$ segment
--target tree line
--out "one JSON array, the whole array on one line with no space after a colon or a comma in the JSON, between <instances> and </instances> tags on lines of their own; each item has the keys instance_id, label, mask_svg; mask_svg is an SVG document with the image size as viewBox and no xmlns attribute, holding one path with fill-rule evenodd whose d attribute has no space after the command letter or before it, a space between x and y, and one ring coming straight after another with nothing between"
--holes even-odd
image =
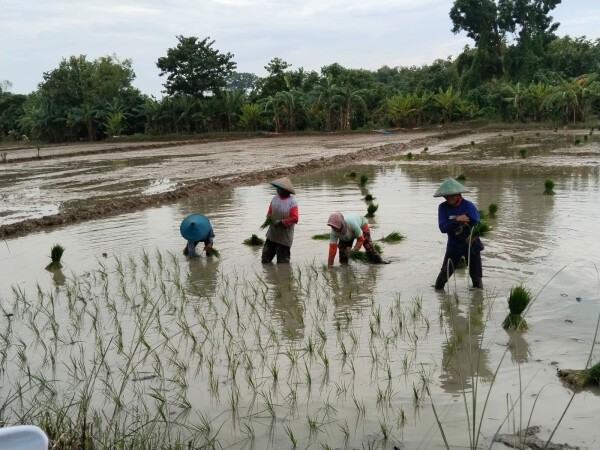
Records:
<instances>
[{"instance_id":1,"label":"tree line","mask_svg":"<svg viewBox=\"0 0 600 450\"><path fill-rule=\"evenodd\" d=\"M293 68L288 62L274 57L266 66L266 77L237 72L233 54L219 51L210 37L176 36L177 44L155 63L164 79L164 96L159 99L144 94L132 86L135 76L131 60L108 56L89 61L84 54L63 59L56 68L46 73L35 91L27 95L12 94L9 81L0 82L0 140L33 139L52 142L103 139L107 137L138 134L155 135L234 131L338 131L398 127L416 127L424 125L478 119L524 122L550 121L557 123L586 122L600 114L600 39L593 41L584 38L558 37L555 33L559 26L549 14L561 0L455 0L450 13L454 33L464 32L474 41L455 58L440 59L419 67L382 67L375 71L346 68L336 63L322 67L319 72Z\"/></svg>"}]
</instances>

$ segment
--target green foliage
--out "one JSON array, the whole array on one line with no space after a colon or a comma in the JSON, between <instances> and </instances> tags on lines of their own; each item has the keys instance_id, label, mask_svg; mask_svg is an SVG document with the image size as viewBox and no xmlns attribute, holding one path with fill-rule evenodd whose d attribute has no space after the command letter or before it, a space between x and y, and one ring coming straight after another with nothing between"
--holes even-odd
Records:
<instances>
[{"instance_id":1,"label":"green foliage","mask_svg":"<svg viewBox=\"0 0 600 450\"><path fill-rule=\"evenodd\" d=\"M488 210L490 217L494 217L496 214L498 210L498 205L494 203L492 203L488 206Z\"/></svg>"},{"instance_id":2,"label":"green foliage","mask_svg":"<svg viewBox=\"0 0 600 450\"><path fill-rule=\"evenodd\" d=\"M523 313L531 301L532 299L532 294L528 289L521 285L511 288L508 299L508 304L510 312L518 315Z\"/></svg>"},{"instance_id":3,"label":"green foliage","mask_svg":"<svg viewBox=\"0 0 600 450\"><path fill-rule=\"evenodd\" d=\"M553 191L555 185L554 184L553 180L549 179L546 179L544 183L544 190L543 194L546 195L553 195L555 194L554 189Z\"/></svg>"},{"instance_id":4,"label":"green foliage","mask_svg":"<svg viewBox=\"0 0 600 450\"><path fill-rule=\"evenodd\" d=\"M367 212L366 217L374 217L377 210L378 210L379 206L380 205L374 204L369 204L367 208Z\"/></svg>"},{"instance_id":5,"label":"green foliage","mask_svg":"<svg viewBox=\"0 0 600 450\"><path fill-rule=\"evenodd\" d=\"M255 234L252 234L250 238L245 239L243 242L245 245L254 246L259 246L264 244L264 240L259 237Z\"/></svg>"},{"instance_id":6,"label":"green foliage","mask_svg":"<svg viewBox=\"0 0 600 450\"><path fill-rule=\"evenodd\" d=\"M220 258L220 252L216 249L213 247L211 247L206 250L206 255L207 257L211 257Z\"/></svg>"},{"instance_id":7,"label":"green foliage","mask_svg":"<svg viewBox=\"0 0 600 450\"><path fill-rule=\"evenodd\" d=\"M397 231L394 231L380 239L382 242L389 243L395 243L399 242L404 239L405 239L405 236L401 234L401 233Z\"/></svg>"},{"instance_id":8,"label":"green foliage","mask_svg":"<svg viewBox=\"0 0 600 450\"><path fill-rule=\"evenodd\" d=\"M259 129L261 125L262 121L262 108L256 103L247 103L242 105L240 109L241 114L239 122L246 129L251 131L255 131Z\"/></svg>"},{"instance_id":9,"label":"green foliage","mask_svg":"<svg viewBox=\"0 0 600 450\"><path fill-rule=\"evenodd\" d=\"M268 215L265 220L261 225L260 228L263 229L267 228L268 227L274 223L274 220L273 220L271 215Z\"/></svg>"},{"instance_id":10,"label":"green foliage","mask_svg":"<svg viewBox=\"0 0 600 450\"><path fill-rule=\"evenodd\" d=\"M227 78L232 74L236 67L236 63L232 61L233 57L231 53L222 54L217 50L212 48L215 41L209 41L210 37L200 40L196 37L188 37L177 35L178 45L174 48L168 48L166 56L159 58L156 64L160 72L160 76L167 76L164 86L168 95L185 94L197 98L202 98L209 96L219 95L227 84Z\"/></svg>"},{"instance_id":11,"label":"green foliage","mask_svg":"<svg viewBox=\"0 0 600 450\"><path fill-rule=\"evenodd\" d=\"M312 236L312 239L315 240L328 240L330 237L330 233L324 233L320 234L317 234Z\"/></svg>"},{"instance_id":12,"label":"green foliage","mask_svg":"<svg viewBox=\"0 0 600 450\"><path fill-rule=\"evenodd\" d=\"M460 174L455 177L455 180L460 181L466 181L467 179L466 175L463 173Z\"/></svg>"},{"instance_id":13,"label":"green foliage","mask_svg":"<svg viewBox=\"0 0 600 450\"><path fill-rule=\"evenodd\" d=\"M368 254L364 251L356 250L349 250L348 253L348 257L350 260L362 262L369 262Z\"/></svg>"},{"instance_id":14,"label":"green foliage","mask_svg":"<svg viewBox=\"0 0 600 450\"><path fill-rule=\"evenodd\" d=\"M360 179L359 183L361 186L365 186L368 181L368 176L364 174L363 173L360 177Z\"/></svg>"},{"instance_id":15,"label":"green foliage","mask_svg":"<svg viewBox=\"0 0 600 450\"><path fill-rule=\"evenodd\" d=\"M59 244L55 244L51 249L50 259L51 257L51 263L46 266L46 270L54 270L62 268L61 259L64 252L66 249Z\"/></svg>"},{"instance_id":16,"label":"green foliage","mask_svg":"<svg viewBox=\"0 0 600 450\"><path fill-rule=\"evenodd\" d=\"M484 217L480 217L480 222L476 225L473 227L472 234L473 237L481 237L485 236L488 232L492 230L492 226L491 225L485 216Z\"/></svg>"}]
</instances>

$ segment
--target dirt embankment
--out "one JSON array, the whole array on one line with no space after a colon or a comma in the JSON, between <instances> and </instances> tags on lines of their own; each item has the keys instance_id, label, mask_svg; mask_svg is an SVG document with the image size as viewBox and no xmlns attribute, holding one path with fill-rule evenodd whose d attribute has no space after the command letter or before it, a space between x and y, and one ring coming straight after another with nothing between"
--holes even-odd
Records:
<instances>
[{"instance_id":1,"label":"dirt embankment","mask_svg":"<svg viewBox=\"0 0 600 450\"><path fill-rule=\"evenodd\" d=\"M57 214L34 219L29 219L16 223L0 226L0 238L22 235L48 227L95 219L168 203L222 189L237 186L256 184L283 176L288 176L310 171L342 166L357 162L383 158L403 153L413 149L430 146L439 141L441 137L424 137L411 140L405 143L393 143L356 150L334 156L314 158L285 167L256 170L238 174L234 176L218 176L204 179L196 183L179 188L172 191L148 195L138 195L130 197L111 200L93 200L70 211L64 211Z\"/></svg>"}]
</instances>

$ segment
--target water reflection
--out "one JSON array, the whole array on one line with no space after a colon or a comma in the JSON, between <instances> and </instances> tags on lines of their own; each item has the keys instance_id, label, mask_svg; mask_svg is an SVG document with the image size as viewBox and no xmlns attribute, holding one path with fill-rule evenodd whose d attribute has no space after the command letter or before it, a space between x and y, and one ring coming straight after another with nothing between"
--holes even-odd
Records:
<instances>
[{"instance_id":1,"label":"water reflection","mask_svg":"<svg viewBox=\"0 0 600 450\"><path fill-rule=\"evenodd\" d=\"M440 385L447 393L459 393L473 388L472 381L475 377L480 377L485 380L491 380L494 372L489 368L490 362L489 353L487 349L482 348L482 339L485 326L485 314L484 295L481 290L469 291L471 297L466 315L461 309L461 304L457 302L456 294L449 295L440 293L441 305L445 321L449 328L448 338L443 345L443 366L440 376Z\"/></svg>"},{"instance_id":2,"label":"water reflection","mask_svg":"<svg viewBox=\"0 0 600 450\"><path fill-rule=\"evenodd\" d=\"M509 333L509 341L507 345L511 355L511 359L513 363L517 364L521 364L525 363L529 361L531 357L531 351L530 347L528 343L525 339L522 332L517 331Z\"/></svg>"},{"instance_id":3,"label":"water reflection","mask_svg":"<svg viewBox=\"0 0 600 450\"><path fill-rule=\"evenodd\" d=\"M219 263L217 258L211 257L191 257L186 259L188 260L188 286L193 293L201 298L213 298L216 292L219 273Z\"/></svg>"},{"instance_id":4,"label":"water reflection","mask_svg":"<svg viewBox=\"0 0 600 450\"><path fill-rule=\"evenodd\" d=\"M294 276L294 272L291 264L264 264L262 273L265 281L273 291L272 300L272 307L271 312L274 320L279 323L284 337L290 340L302 340L304 337L304 301L299 293L299 289L297 283L302 281L297 280Z\"/></svg>"},{"instance_id":5,"label":"water reflection","mask_svg":"<svg viewBox=\"0 0 600 450\"><path fill-rule=\"evenodd\" d=\"M369 303L369 299L373 297L378 274L378 266L367 264L362 267L356 267L352 265L339 266L333 269L329 270L329 284L332 289L333 297L333 302L335 306L335 317L338 318L344 316L350 312L356 312Z\"/></svg>"}]
</instances>

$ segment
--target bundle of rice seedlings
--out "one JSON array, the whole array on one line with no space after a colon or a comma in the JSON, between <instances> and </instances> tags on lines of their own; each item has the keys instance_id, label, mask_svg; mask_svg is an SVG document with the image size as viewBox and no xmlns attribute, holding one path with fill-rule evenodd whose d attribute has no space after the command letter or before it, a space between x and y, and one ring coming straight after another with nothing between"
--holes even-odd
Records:
<instances>
[{"instance_id":1,"label":"bundle of rice seedlings","mask_svg":"<svg viewBox=\"0 0 600 450\"><path fill-rule=\"evenodd\" d=\"M330 233L324 233L320 234L317 234L312 236L312 239L315 240L328 240L330 237Z\"/></svg>"},{"instance_id":2,"label":"bundle of rice seedlings","mask_svg":"<svg viewBox=\"0 0 600 450\"><path fill-rule=\"evenodd\" d=\"M498 210L498 205L494 203L492 203L488 206L488 210L490 217L494 217L495 215Z\"/></svg>"},{"instance_id":3,"label":"bundle of rice seedlings","mask_svg":"<svg viewBox=\"0 0 600 450\"><path fill-rule=\"evenodd\" d=\"M488 213L484 210L479 209L478 211L480 219L481 220L483 220L487 218Z\"/></svg>"},{"instance_id":4,"label":"bundle of rice seedlings","mask_svg":"<svg viewBox=\"0 0 600 450\"><path fill-rule=\"evenodd\" d=\"M264 229L268 227L274 223L274 222L271 215L268 215L263 223L260 227L262 229Z\"/></svg>"},{"instance_id":5,"label":"bundle of rice seedlings","mask_svg":"<svg viewBox=\"0 0 600 450\"><path fill-rule=\"evenodd\" d=\"M255 234L252 234L250 238L245 239L243 242L245 245L254 246L259 246L264 244L264 240L260 238Z\"/></svg>"},{"instance_id":6,"label":"bundle of rice seedlings","mask_svg":"<svg viewBox=\"0 0 600 450\"><path fill-rule=\"evenodd\" d=\"M488 232L492 230L492 227L490 223L485 216L484 217L480 217L480 222L476 225L473 227L472 236L475 237L481 237L485 236Z\"/></svg>"},{"instance_id":7,"label":"bundle of rice seedlings","mask_svg":"<svg viewBox=\"0 0 600 450\"><path fill-rule=\"evenodd\" d=\"M368 180L368 176L364 174L363 173L360 177L360 182L359 182L361 186L367 185L366 184Z\"/></svg>"},{"instance_id":8,"label":"bundle of rice seedlings","mask_svg":"<svg viewBox=\"0 0 600 450\"><path fill-rule=\"evenodd\" d=\"M46 266L46 270L54 270L62 268L61 259L64 252L66 249L59 244L55 244L51 249L51 253L50 257L52 262Z\"/></svg>"},{"instance_id":9,"label":"bundle of rice seedlings","mask_svg":"<svg viewBox=\"0 0 600 450\"><path fill-rule=\"evenodd\" d=\"M386 243L395 243L405 239L405 236L401 234L401 233L397 231L393 231L379 240Z\"/></svg>"},{"instance_id":10,"label":"bundle of rice seedlings","mask_svg":"<svg viewBox=\"0 0 600 450\"><path fill-rule=\"evenodd\" d=\"M384 253L383 252L383 249L379 243L373 242L372 245L376 252L380 254Z\"/></svg>"},{"instance_id":11,"label":"bundle of rice seedlings","mask_svg":"<svg viewBox=\"0 0 600 450\"><path fill-rule=\"evenodd\" d=\"M543 193L545 195L553 195L556 193L553 191L554 187L554 182L550 179L546 179L544 183L545 189Z\"/></svg>"},{"instance_id":12,"label":"bundle of rice seedlings","mask_svg":"<svg viewBox=\"0 0 600 450\"><path fill-rule=\"evenodd\" d=\"M356 178L357 174L355 171L351 171L353 172L350 172L347 176L351 178Z\"/></svg>"},{"instance_id":13,"label":"bundle of rice seedlings","mask_svg":"<svg viewBox=\"0 0 600 450\"><path fill-rule=\"evenodd\" d=\"M348 251L348 257L350 260L362 262L369 262L369 260L368 256L366 252L360 250L356 251L357 250L352 250Z\"/></svg>"},{"instance_id":14,"label":"bundle of rice seedlings","mask_svg":"<svg viewBox=\"0 0 600 450\"><path fill-rule=\"evenodd\" d=\"M378 209L379 205L375 204L371 203L373 204L369 204L367 210L367 215L366 213L365 217L374 217L375 215L375 213Z\"/></svg>"},{"instance_id":15,"label":"bundle of rice seedlings","mask_svg":"<svg viewBox=\"0 0 600 450\"><path fill-rule=\"evenodd\" d=\"M213 247L206 249L206 253L207 257L211 257L213 256L216 258L220 258L220 252L216 249Z\"/></svg>"},{"instance_id":16,"label":"bundle of rice seedlings","mask_svg":"<svg viewBox=\"0 0 600 450\"><path fill-rule=\"evenodd\" d=\"M411 160L413 157L414 156L412 152L410 152L406 155L407 157L407 159Z\"/></svg>"},{"instance_id":17,"label":"bundle of rice seedlings","mask_svg":"<svg viewBox=\"0 0 600 450\"><path fill-rule=\"evenodd\" d=\"M529 329L527 323L521 315L531 301L532 297L531 291L520 285L511 289L508 300L509 309L509 313L503 322L502 327L507 330L522 331Z\"/></svg>"},{"instance_id":18,"label":"bundle of rice seedlings","mask_svg":"<svg viewBox=\"0 0 600 450\"><path fill-rule=\"evenodd\" d=\"M365 201L372 201L376 198L373 195L369 194L368 194L362 199Z\"/></svg>"},{"instance_id":19,"label":"bundle of rice seedlings","mask_svg":"<svg viewBox=\"0 0 600 450\"><path fill-rule=\"evenodd\" d=\"M520 154L521 158L526 158L527 154L527 150L523 148L520 149Z\"/></svg>"},{"instance_id":20,"label":"bundle of rice seedlings","mask_svg":"<svg viewBox=\"0 0 600 450\"><path fill-rule=\"evenodd\" d=\"M456 182L457 181L465 181L467 178L465 174L463 173L460 174L455 177Z\"/></svg>"},{"instance_id":21,"label":"bundle of rice seedlings","mask_svg":"<svg viewBox=\"0 0 600 450\"><path fill-rule=\"evenodd\" d=\"M588 386L596 385L600 386L600 362L599 362L587 369L579 370L568 369L558 370L558 376L566 381L572 386L578 389L581 389Z\"/></svg>"},{"instance_id":22,"label":"bundle of rice seedlings","mask_svg":"<svg viewBox=\"0 0 600 450\"><path fill-rule=\"evenodd\" d=\"M424 147L423 151L421 152L426 153L428 151L428 147Z\"/></svg>"}]
</instances>

